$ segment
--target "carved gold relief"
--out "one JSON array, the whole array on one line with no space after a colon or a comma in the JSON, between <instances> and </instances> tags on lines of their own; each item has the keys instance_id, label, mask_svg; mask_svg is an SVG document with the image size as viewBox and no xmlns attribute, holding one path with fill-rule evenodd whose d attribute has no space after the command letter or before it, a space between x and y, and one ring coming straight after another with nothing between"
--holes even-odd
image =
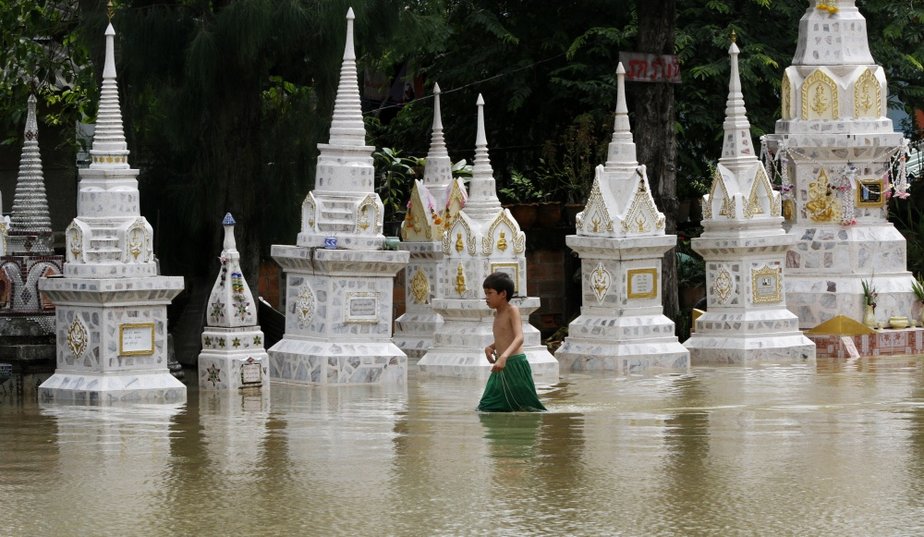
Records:
<instances>
[{"instance_id":1,"label":"carved gold relief","mask_svg":"<svg viewBox=\"0 0 924 537\"><path fill-rule=\"evenodd\" d=\"M67 330L67 343L69 348L76 358L80 358L86 349L88 342L88 332L85 326L80 320L79 318L75 318Z\"/></svg>"},{"instance_id":2,"label":"carved gold relief","mask_svg":"<svg viewBox=\"0 0 924 537\"><path fill-rule=\"evenodd\" d=\"M713 280L713 295L717 298L720 303L727 303L733 291L734 284L732 276L725 267L721 267L716 274Z\"/></svg>"},{"instance_id":3,"label":"carved gold relief","mask_svg":"<svg viewBox=\"0 0 924 537\"><path fill-rule=\"evenodd\" d=\"M313 293L311 289L308 285L304 285L299 291L293 306L299 328L303 328L307 327L311 320L314 312L316 301Z\"/></svg>"},{"instance_id":4,"label":"carved gold relief","mask_svg":"<svg viewBox=\"0 0 924 537\"><path fill-rule=\"evenodd\" d=\"M463 265L460 263L457 268L457 273L456 278L455 289L460 296L463 295L466 290L466 280Z\"/></svg>"},{"instance_id":5,"label":"carved gold relief","mask_svg":"<svg viewBox=\"0 0 924 537\"><path fill-rule=\"evenodd\" d=\"M599 186L599 177L594 182L585 207L583 222L584 225L591 224L591 229L582 228L585 232L600 233L606 231L613 232L613 221L609 214Z\"/></svg>"},{"instance_id":6,"label":"carved gold relief","mask_svg":"<svg viewBox=\"0 0 924 537\"><path fill-rule=\"evenodd\" d=\"M854 87L854 116L858 118L865 117L874 118L879 117L882 104L882 99L880 85L878 81L873 73L872 69L867 68L858 79Z\"/></svg>"},{"instance_id":7,"label":"carved gold relief","mask_svg":"<svg viewBox=\"0 0 924 537\"><path fill-rule=\"evenodd\" d=\"M764 266L763 268L751 270L752 288L752 303L779 303L782 299L782 269L779 267Z\"/></svg>"},{"instance_id":8,"label":"carved gold relief","mask_svg":"<svg viewBox=\"0 0 924 537\"><path fill-rule=\"evenodd\" d=\"M645 233L650 231L653 226L658 229L662 229L664 225L664 216L659 213L650 194L645 187L645 183L643 178L639 176L637 188L633 199L626 214L626 218L622 223L623 230L627 232L634 231L638 233Z\"/></svg>"},{"instance_id":9,"label":"carved gold relief","mask_svg":"<svg viewBox=\"0 0 924 537\"><path fill-rule=\"evenodd\" d=\"M505 232L501 231L499 235L499 238L497 244L497 248L502 252L506 250L507 248L507 242L505 236Z\"/></svg>"},{"instance_id":10,"label":"carved gold relief","mask_svg":"<svg viewBox=\"0 0 924 537\"><path fill-rule=\"evenodd\" d=\"M781 85L781 111L782 119L787 120L791 119L791 83L788 74L784 73Z\"/></svg>"},{"instance_id":11,"label":"carved gold relief","mask_svg":"<svg viewBox=\"0 0 924 537\"><path fill-rule=\"evenodd\" d=\"M840 217L841 205L828 181L827 173L822 168L816 180L808 184L808 200L805 205L806 215L812 220L816 222L830 222Z\"/></svg>"},{"instance_id":12,"label":"carved gold relief","mask_svg":"<svg viewBox=\"0 0 924 537\"><path fill-rule=\"evenodd\" d=\"M609 290L611 283L611 276L602 263L598 263L594 270L591 273L591 287L597 299L598 303L603 303L607 292Z\"/></svg>"},{"instance_id":13,"label":"carved gold relief","mask_svg":"<svg viewBox=\"0 0 924 537\"><path fill-rule=\"evenodd\" d=\"M71 260L76 260L80 259L82 252L83 233L79 226L73 223L67 228L66 234L68 238L68 251L71 255Z\"/></svg>"},{"instance_id":14,"label":"carved gold relief","mask_svg":"<svg viewBox=\"0 0 924 537\"><path fill-rule=\"evenodd\" d=\"M430 287L429 280L426 274L423 270L418 269L412 279L410 287L412 296L415 302L419 304L424 304L428 303L430 294Z\"/></svg>"},{"instance_id":15,"label":"carved gold relief","mask_svg":"<svg viewBox=\"0 0 924 537\"><path fill-rule=\"evenodd\" d=\"M143 229L137 225L129 230L129 251L132 255L133 259L137 261L138 257L142 251L144 240L144 236Z\"/></svg>"},{"instance_id":16,"label":"carved gold relief","mask_svg":"<svg viewBox=\"0 0 924 537\"><path fill-rule=\"evenodd\" d=\"M464 244L462 238L462 234L463 233L459 232L456 237L455 246L456 251L460 253L464 250Z\"/></svg>"},{"instance_id":17,"label":"carved gold relief","mask_svg":"<svg viewBox=\"0 0 924 537\"><path fill-rule=\"evenodd\" d=\"M817 68L803 83L801 90L801 118L806 120L811 119L839 119L839 103L836 83L827 75Z\"/></svg>"},{"instance_id":18,"label":"carved gold relief","mask_svg":"<svg viewBox=\"0 0 924 537\"><path fill-rule=\"evenodd\" d=\"M490 225L482 238L482 251L484 255L492 255L494 246L494 236L500 226L505 226L514 234L513 239L513 249L515 253L522 253L525 249L525 234L521 233L517 233L518 227L515 221L510 215L509 210L502 210ZM497 248L502 251L506 248L500 248L500 243ZM506 238L504 242L506 245Z\"/></svg>"}]
</instances>

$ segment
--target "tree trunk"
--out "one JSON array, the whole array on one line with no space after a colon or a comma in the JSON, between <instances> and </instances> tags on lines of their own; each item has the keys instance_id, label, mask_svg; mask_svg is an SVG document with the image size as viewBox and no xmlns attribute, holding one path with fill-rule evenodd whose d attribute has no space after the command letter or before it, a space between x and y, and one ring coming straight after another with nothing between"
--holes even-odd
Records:
<instances>
[{"instance_id":1,"label":"tree trunk","mask_svg":"<svg viewBox=\"0 0 924 537\"><path fill-rule=\"evenodd\" d=\"M674 128L675 121L674 96L674 85L667 83L632 83L631 91L633 107L635 115L634 130L639 162L645 164L656 204L665 215L667 234L675 234L679 204L676 196L676 165L677 150ZM676 0L646 0L637 2L639 22L637 52L659 54L670 54L674 53L676 5ZM675 252L671 250L664 256L662 275L662 298L665 315L673 319L678 319L679 309Z\"/></svg>"}]
</instances>

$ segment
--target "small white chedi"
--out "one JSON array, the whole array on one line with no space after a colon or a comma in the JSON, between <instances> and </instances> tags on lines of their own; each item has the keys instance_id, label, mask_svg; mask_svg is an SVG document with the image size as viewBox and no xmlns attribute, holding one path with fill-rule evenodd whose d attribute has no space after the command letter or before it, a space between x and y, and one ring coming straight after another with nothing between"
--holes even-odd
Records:
<instances>
[{"instance_id":1,"label":"small white chedi","mask_svg":"<svg viewBox=\"0 0 924 537\"><path fill-rule=\"evenodd\" d=\"M776 123L774 134L765 136L768 155L781 174L785 225L795 242L786 255L786 286L787 306L798 315L802 328L811 328L839 314L860 321L864 316L863 282L869 282L878 292L876 319L885 324L891 316L911 316L914 301L912 276L907 270L906 240L888 220L888 200L891 195L906 197L908 185L905 172L907 141L887 116L888 89L885 71L871 58L865 20L852 0L833 2L812 0L800 22L798 44L791 66L784 71L781 86L781 118Z\"/></svg>"},{"instance_id":2,"label":"small white chedi","mask_svg":"<svg viewBox=\"0 0 924 537\"><path fill-rule=\"evenodd\" d=\"M434 311L431 302L439 289L436 283L438 274L446 270L443 264L443 235L452 225L468 198L462 178L453 179L452 164L444 141L440 105L440 87L434 83L434 109L430 150L426 158L423 180L415 180L407 207L406 216L401 226L401 243L398 248L409 252L410 258L405 272L405 313L395 320L394 343L411 358L419 358L432 346L433 334L443 322L442 317Z\"/></svg>"},{"instance_id":3,"label":"small white chedi","mask_svg":"<svg viewBox=\"0 0 924 537\"><path fill-rule=\"evenodd\" d=\"M708 310L697 320L694 334L683 344L690 350L691 364L743 364L762 361L802 362L815 359L815 345L799 331L798 318L785 307L783 260L786 250L794 241L782 228L780 194L774 190L764 167L755 154L738 71L738 48L733 41L729 51L731 65L722 154L715 171L710 193L703 197L703 234L692 241L692 248L705 259Z\"/></svg>"},{"instance_id":4,"label":"small white chedi","mask_svg":"<svg viewBox=\"0 0 924 537\"><path fill-rule=\"evenodd\" d=\"M443 324L437 328L431 349L417 362L422 375L453 377L486 378L490 375L491 364L485 359L484 348L493 341L493 312L485 302L482 282L490 274L497 271L508 272L515 284L515 292L524 296L527 288L525 248L526 237L508 210L502 207L497 197L494 177L489 158L484 123L484 100L479 94L477 102L476 148L467 202L443 238L443 268L438 274L436 298L432 300L433 310L443 318ZM510 301L520 309L524 339L523 350L532 369L534 381L546 384L558 382L559 365L541 342L539 331L528 323L529 314L539 308L539 297L522 297Z\"/></svg>"},{"instance_id":5,"label":"small white chedi","mask_svg":"<svg viewBox=\"0 0 924 537\"><path fill-rule=\"evenodd\" d=\"M674 323L663 314L661 290L661 267L663 255L676 244L676 235L665 235L665 217L658 210L652 197L645 166L638 163L636 149L630 127L625 97L625 70L620 62L617 69L617 102L614 130L605 165L598 165L590 194L583 211L576 216L576 235L567 236L566 243L581 256L582 300L581 315L569 324L567 336L555 354L565 371L608 370L624 374L652 370L689 370L690 354L676 339Z\"/></svg>"},{"instance_id":6,"label":"small white chedi","mask_svg":"<svg viewBox=\"0 0 924 537\"><path fill-rule=\"evenodd\" d=\"M38 287L56 304L57 350L55 373L39 387L39 399L44 402L75 402L87 404L105 404L129 401L172 403L186 401L186 387L168 371L166 305L183 289L183 277L158 276L158 266L153 250L153 229L140 213L137 177L139 170L130 168L118 96L114 51L115 31L110 23L106 31L106 50L98 118L92 145L90 166L79 170L77 216L66 230L66 259L62 278L43 278Z\"/></svg>"},{"instance_id":7,"label":"small white chedi","mask_svg":"<svg viewBox=\"0 0 924 537\"><path fill-rule=\"evenodd\" d=\"M236 248L233 216L229 213L223 218L224 238L220 260L221 266L208 300L206 326L201 337L202 349L198 358L199 387L208 390L269 389L268 356L264 348L263 333L257 321L257 308L251 291L240 267L240 254Z\"/></svg>"},{"instance_id":8,"label":"small white chedi","mask_svg":"<svg viewBox=\"0 0 924 537\"><path fill-rule=\"evenodd\" d=\"M392 341L393 277L407 264L409 252L384 250L383 205L374 188L373 146L366 146L353 43L353 9L347 15L347 36L328 144L320 144L314 190L309 192L302 205L302 222L296 245L272 245L271 254L286 274L285 308L286 322L284 337L269 350L271 378L283 382L306 384L403 383L407 377L407 357Z\"/></svg>"}]
</instances>

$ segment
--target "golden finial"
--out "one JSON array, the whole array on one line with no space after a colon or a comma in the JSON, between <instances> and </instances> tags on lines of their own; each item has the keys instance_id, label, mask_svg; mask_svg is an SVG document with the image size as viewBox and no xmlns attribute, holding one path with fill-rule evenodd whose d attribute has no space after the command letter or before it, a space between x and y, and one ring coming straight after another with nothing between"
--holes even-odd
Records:
<instances>
[{"instance_id":1,"label":"golden finial","mask_svg":"<svg viewBox=\"0 0 924 537\"><path fill-rule=\"evenodd\" d=\"M732 30L731 35L731 39L732 43L736 43L737 37L735 30Z\"/></svg>"},{"instance_id":2,"label":"golden finial","mask_svg":"<svg viewBox=\"0 0 924 537\"><path fill-rule=\"evenodd\" d=\"M114 10L113 1L109 0L107 4L107 14L109 22L111 23L114 14Z\"/></svg>"}]
</instances>

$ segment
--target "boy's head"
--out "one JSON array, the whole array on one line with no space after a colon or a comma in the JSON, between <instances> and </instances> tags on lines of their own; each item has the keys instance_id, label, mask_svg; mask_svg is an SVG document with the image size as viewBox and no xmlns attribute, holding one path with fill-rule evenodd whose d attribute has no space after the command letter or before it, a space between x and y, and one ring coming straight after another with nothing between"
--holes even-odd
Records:
<instances>
[{"instance_id":1,"label":"boy's head","mask_svg":"<svg viewBox=\"0 0 924 537\"><path fill-rule=\"evenodd\" d=\"M486 277L483 283L483 289L491 289L499 293L504 292L506 300L509 301L514 293L514 283L507 273L499 272L495 272Z\"/></svg>"}]
</instances>

